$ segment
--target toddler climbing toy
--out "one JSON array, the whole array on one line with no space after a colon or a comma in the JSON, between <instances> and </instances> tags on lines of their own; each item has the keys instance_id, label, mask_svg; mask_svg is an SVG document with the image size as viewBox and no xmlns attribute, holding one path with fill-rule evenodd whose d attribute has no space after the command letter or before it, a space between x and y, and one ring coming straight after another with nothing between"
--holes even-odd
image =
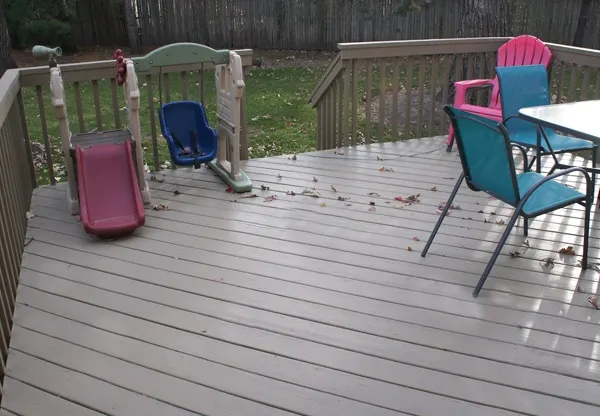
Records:
<instances>
[{"instance_id":1,"label":"toddler climbing toy","mask_svg":"<svg viewBox=\"0 0 600 416\"><path fill-rule=\"evenodd\" d=\"M67 187L67 197L70 213L80 215L82 223L86 232L102 237L116 237L130 234L145 223L144 203L150 203L150 194L148 185L145 179L139 115L139 100L140 96L133 61L117 57L118 67L117 80L121 74L120 84L124 85L129 122L128 128L87 133L75 134L71 133L67 112L65 95L61 71L55 57L60 56L62 52L59 47L52 49L37 45L31 52L37 57L49 57L50 75L50 86L52 97L52 105L58 119L68 180Z\"/></svg>"},{"instance_id":2,"label":"toddler climbing toy","mask_svg":"<svg viewBox=\"0 0 600 416\"><path fill-rule=\"evenodd\" d=\"M145 56L132 59L138 74L149 71L153 68L159 68L159 95L160 105L158 113L162 133L167 143L173 164L179 166L193 166L198 169L205 162L227 184L236 192L246 192L252 189L251 181L240 168L240 134L241 102L245 87L241 57L235 52L227 50L215 50L204 45L189 43L177 43L158 48ZM217 126L216 130L209 125L204 106L198 101L180 101L163 103L162 94L163 67L178 65L203 64L212 62L215 66L217 113Z\"/></svg>"}]
</instances>

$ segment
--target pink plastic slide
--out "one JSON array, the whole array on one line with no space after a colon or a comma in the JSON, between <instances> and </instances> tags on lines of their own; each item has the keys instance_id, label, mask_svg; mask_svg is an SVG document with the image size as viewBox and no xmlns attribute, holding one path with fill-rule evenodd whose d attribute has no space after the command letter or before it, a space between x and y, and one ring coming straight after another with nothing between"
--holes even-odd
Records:
<instances>
[{"instance_id":1,"label":"pink plastic slide","mask_svg":"<svg viewBox=\"0 0 600 416\"><path fill-rule=\"evenodd\" d=\"M115 144L101 144L88 147L76 146L76 156L80 212L82 223L87 233L103 237L117 237L130 234L138 228L144 225L145 219L145 212L132 156L132 146L128 139L125 143Z\"/></svg>"}]
</instances>

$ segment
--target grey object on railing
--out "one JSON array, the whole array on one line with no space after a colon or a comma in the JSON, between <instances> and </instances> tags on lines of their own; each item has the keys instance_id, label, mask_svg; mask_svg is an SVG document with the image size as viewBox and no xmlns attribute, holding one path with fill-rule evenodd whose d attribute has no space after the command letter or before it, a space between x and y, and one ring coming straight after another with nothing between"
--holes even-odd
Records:
<instances>
[{"instance_id":1,"label":"grey object on railing","mask_svg":"<svg viewBox=\"0 0 600 416\"><path fill-rule=\"evenodd\" d=\"M40 45L37 45L32 48L32 54L33 56L38 58L53 57L58 57L62 55L62 49L59 47L52 48Z\"/></svg>"}]
</instances>

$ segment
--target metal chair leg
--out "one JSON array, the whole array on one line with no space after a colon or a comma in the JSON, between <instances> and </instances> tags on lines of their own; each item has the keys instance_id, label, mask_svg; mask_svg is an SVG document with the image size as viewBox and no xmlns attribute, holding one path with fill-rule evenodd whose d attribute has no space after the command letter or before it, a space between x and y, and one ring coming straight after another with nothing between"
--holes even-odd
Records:
<instances>
[{"instance_id":1,"label":"metal chair leg","mask_svg":"<svg viewBox=\"0 0 600 416\"><path fill-rule=\"evenodd\" d=\"M508 238L512 229L514 226L521 213L520 209L515 211L508 223L505 231L501 238L501 239L491 257L473 292L473 297L477 297L483 286L492 268Z\"/></svg>"},{"instance_id":2,"label":"metal chair leg","mask_svg":"<svg viewBox=\"0 0 600 416\"><path fill-rule=\"evenodd\" d=\"M523 219L524 236L527 237L528 235L528 223L529 219L528 218L524 216Z\"/></svg>"},{"instance_id":3,"label":"metal chair leg","mask_svg":"<svg viewBox=\"0 0 600 416\"><path fill-rule=\"evenodd\" d=\"M439 229L444 219L447 214L456 195L464 179L464 173L461 174L442 212L424 248L421 253L421 257L425 257Z\"/></svg>"}]
</instances>

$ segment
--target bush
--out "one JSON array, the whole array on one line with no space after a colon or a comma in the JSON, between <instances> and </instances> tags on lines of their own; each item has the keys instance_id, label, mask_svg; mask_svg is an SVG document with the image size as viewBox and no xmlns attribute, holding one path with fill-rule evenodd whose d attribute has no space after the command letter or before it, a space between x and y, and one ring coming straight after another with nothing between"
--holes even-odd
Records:
<instances>
[{"instance_id":1,"label":"bush","mask_svg":"<svg viewBox=\"0 0 600 416\"><path fill-rule=\"evenodd\" d=\"M46 20L33 20L21 22L17 31L20 48L31 47L35 45L40 44L52 47L59 46L66 52L73 51L75 47L71 33L71 25L67 22L61 21L54 19Z\"/></svg>"}]
</instances>

